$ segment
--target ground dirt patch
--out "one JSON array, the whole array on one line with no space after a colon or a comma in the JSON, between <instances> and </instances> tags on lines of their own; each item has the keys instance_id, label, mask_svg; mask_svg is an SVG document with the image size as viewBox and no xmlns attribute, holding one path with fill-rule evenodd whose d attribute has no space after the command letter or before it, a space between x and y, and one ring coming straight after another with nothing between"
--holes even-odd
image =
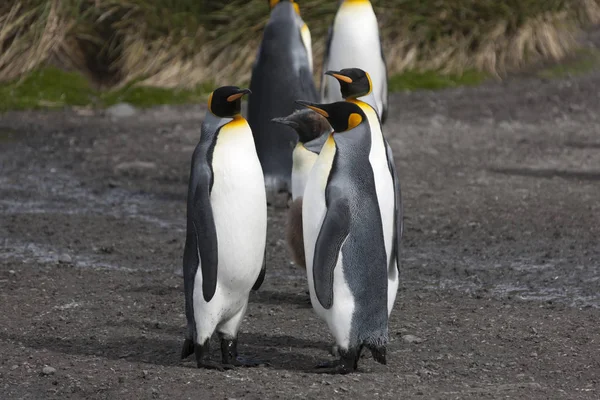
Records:
<instances>
[{"instance_id":1,"label":"ground dirt patch","mask_svg":"<svg viewBox=\"0 0 600 400\"><path fill-rule=\"evenodd\" d=\"M390 119L384 130L392 145L402 184L406 213L402 281L390 326L389 365L382 366L365 357L358 373L345 376L315 375L309 369L327 357L331 338L307 302L305 276L291 262L283 241L285 210L270 209L266 281L261 290L253 294L240 334L240 351L266 360L271 366L220 373L195 369L191 360L178 360L184 329L182 280L172 272L180 266L184 241L186 185L190 159L205 110L198 106L160 107L115 120L98 111L13 112L0 115L0 244L0 389L5 399L180 399L401 398L452 399L512 398L543 399L597 399L600 395L600 332L597 327L600 309L600 186L600 123L598 119L600 72L553 80L530 78L436 92L392 94Z\"/></svg>"}]
</instances>

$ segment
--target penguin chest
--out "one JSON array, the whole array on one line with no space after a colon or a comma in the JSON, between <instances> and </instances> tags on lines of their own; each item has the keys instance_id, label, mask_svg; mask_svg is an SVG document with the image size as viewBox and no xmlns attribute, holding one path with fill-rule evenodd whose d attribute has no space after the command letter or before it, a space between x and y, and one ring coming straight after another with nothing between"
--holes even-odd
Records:
<instances>
[{"instance_id":1,"label":"penguin chest","mask_svg":"<svg viewBox=\"0 0 600 400\"><path fill-rule=\"evenodd\" d=\"M294 201L297 197L302 197L310 172L318 157L318 155L308 150L299 142L293 152L293 166L291 180L292 178L292 197Z\"/></svg>"},{"instance_id":2,"label":"penguin chest","mask_svg":"<svg viewBox=\"0 0 600 400\"><path fill-rule=\"evenodd\" d=\"M212 165L213 171L213 183L210 199L214 217L218 244L218 286L232 290L249 291L262 266L266 239L267 210L263 174L255 149L253 140L249 126L245 123L231 123L222 128L214 148Z\"/></svg>"}]
</instances>

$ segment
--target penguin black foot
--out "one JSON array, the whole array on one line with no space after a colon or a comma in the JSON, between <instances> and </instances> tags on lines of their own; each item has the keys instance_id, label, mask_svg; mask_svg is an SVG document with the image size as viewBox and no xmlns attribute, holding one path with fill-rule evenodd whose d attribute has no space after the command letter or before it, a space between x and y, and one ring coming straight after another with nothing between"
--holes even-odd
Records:
<instances>
[{"instance_id":1,"label":"penguin black foot","mask_svg":"<svg viewBox=\"0 0 600 400\"><path fill-rule=\"evenodd\" d=\"M187 337L184 341L181 353L181 359L185 359L194 353L194 343L192 339L187 339Z\"/></svg>"},{"instance_id":2,"label":"penguin black foot","mask_svg":"<svg viewBox=\"0 0 600 400\"><path fill-rule=\"evenodd\" d=\"M226 363L221 364L207 359L209 352L209 345L210 339L208 339L201 345L195 343L193 351L196 357L197 367L199 368L212 369L222 371L235 368L234 366ZM184 344L184 350L185 348L185 342Z\"/></svg>"},{"instance_id":3,"label":"penguin black foot","mask_svg":"<svg viewBox=\"0 0 600 400\"><path fill-rule=\"evenodd\" d=\"M319 373L336 374L346 374L351 373L357 370L358 365L358 361L362 348L362 346L358 348L353 348L346 351L338 349L340 356L341 357L337 360L322 363L317 365L315 372Z\"/></svg>"},{"instance_id":4,"label":"penguin black foot","mask_svg":"<svg viewBox=\"0 0 600 400\"><path fill-rule=\"evenodd\" d=\"M221 347L222 363L225 365L231 365L237 367L257 367L266 363L261 361L241 356L238 355L237 348L237 339L229 339L225 338L222 334L219 334L221 343Z\"/></svg>"}]
</instances>

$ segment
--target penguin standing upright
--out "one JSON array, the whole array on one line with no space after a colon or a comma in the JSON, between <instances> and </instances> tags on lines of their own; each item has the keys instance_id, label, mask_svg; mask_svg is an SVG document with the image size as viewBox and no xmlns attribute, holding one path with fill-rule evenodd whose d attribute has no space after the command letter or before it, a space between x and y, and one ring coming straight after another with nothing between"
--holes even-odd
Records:
<instances>
[{"instance_id":1,"label":"penguin standing upright","mask_svg":"<svg viewBox=\"0 0 600 400\"><path fill-rule=\"evenodd\" d=\"M251 289L258 289L264 278L267 223L267 208L263 174L255 149L251 131L247 122L240 114L242 96L252 92L233 86L224 86L215 90L209 97L207 113L201 129L201 136L192 158L187 204L187 231L183 261L183 265L187 330L181 356L185 358L195 352L198 367L225 369L240 365L255 365L242 361L237 354L237 334L246 310ZM216 329L221 343L221 364L208 360L209 341Z\"/></svg>"},{"instance_id":2,"label":"penguin standing upright","mask_svg":"<svg viewBox=\"0 0 600 400\"><path fill-rule=\"evenodd\" d=\"M370 1L366 0L342 0L333 22L329 30L324 59L323 72L330 70L338 70L350 67L358 67L371 74L374 98L368 101L377 111L383 125L386 121L388 113L388 94L386 61L381 43L377 18ZM322 76L321 83L321 101L327 103L342 100L339 87L335 80Z\"/></svg>"},{"instance_id":3,"label":"penguin standing upright","mask_svg":"<svg viewBox=\"0 0 600 400\"><path fill-rule=\"evenodd\" d=\"M392 150L382 131L379 117L369 101L373 96L371 78L367 72L359 68L348 68L338 71L326 71L325 74L334 77L339 81L342 97L347 101L358 105L366 115L370 126L372 145L370 160L373 167L376 172L375 177L380 209L392 212L394 216L393 220L383 218L384 231L393 230L392 242L386 242L386 251L390 265L389 269L388 302L388 312L391 313L397 293L399 283L400 261L399 255L401 239L403 234L403 210L400 184L396 169ZM390 204L390 198L381 194L387 192L391 182L393 182L394 193L393 204ZM379 162L386 159L387 165ZM385 224L392 224L391 228Z\"/></svg>"},{"instance_id":4,"label":"penguin standing upright","mask_svg":"<svg viewBox=\"0 0 600 400\"><path fill-rule=\"evenodd\" d=\"M295 263L300 267L305 268L305 263L302 224L302 197L309 174L328 135L333 130L325 117L309 109L300 109L285 117L274 118L272 121L292 127L297 132L299 139L293 151L293 165L291 177L292 181L292 203L288 212L288 217L286 227L286 239Z\"/></svg>"},{"instance_id":5,"label":"penguin standing upright","mask_svg":"<svg viewBox=\"0 0 600 400\"><path fill-rule=\"evenodd\" d=\"M299 16L299 7L295 2L287 0L270 0L271 12L269 20L265 27L261 44L253 67L250 88L254 94L250 99L248 105L248 121L252 129L259 159L264 172L268 203L272 203L278 193L291 193L292 153L298 139L293 129L284 125L270 123L273 118L286 116L300 107L294 103L294 99L301 98L317 101L318 95L312 76L312 53L308 29Z\"/></svg>"},{"instance_id":6,"label":"penguin standing upright","mask_svg":"<svg viewBox=\"0 0 600 400\"><path fill-rule=\"evenodd\" d=\"M388 287L388 263L385 243L391 242L392 231L384 232L382 219L394 218L379 207L378 196L384 195L393 202L392 186L385 194L377 192L375 174L380 170L371 164L370 155L372 149L370 128L365 113L358 105L348 102L338 102L330 104L320 104L297 101L327 118L334 130L328 137L310 174L303 196L303 225L307 272L311 302L316 313L326 321L338 347L340 359L333 362L320 365L326 372L347 373L356 370L362 347L368 347L376 361L386 365L386 347L388 340L388 303L386 299ZM386 163L385 158L379 162Z\"/></svg>"}]
</instances>

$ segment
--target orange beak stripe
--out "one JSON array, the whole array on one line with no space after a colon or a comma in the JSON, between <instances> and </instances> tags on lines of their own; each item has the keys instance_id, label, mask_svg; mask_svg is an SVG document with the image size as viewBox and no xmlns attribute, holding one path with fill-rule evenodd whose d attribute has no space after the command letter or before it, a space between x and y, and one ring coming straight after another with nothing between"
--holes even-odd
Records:
<instances>
[{"instance_id":1,"label":"orange beak stripe","mask_svg":"<svg viewBox=\"0 0 600 400\"><path fill-rule=\"evenodd\" d=\"M236 100L237 100L242 97L245 93L238 93L236 94L230 95L227 99L228 102L232 102Z\"/></svg>"},{"instance_id":2,"label":"orange beak stripe","mask_svg":"<svg viewBox=\"0 0 600 400\"><path fill-rule=\"evenodd\" d=\"M332 76L333 76L337 79L343 81L347 83L352 83L353 81L352 79L346 76L339 74L337 74L333 73Z\"/></svg>"}]
</instances>

